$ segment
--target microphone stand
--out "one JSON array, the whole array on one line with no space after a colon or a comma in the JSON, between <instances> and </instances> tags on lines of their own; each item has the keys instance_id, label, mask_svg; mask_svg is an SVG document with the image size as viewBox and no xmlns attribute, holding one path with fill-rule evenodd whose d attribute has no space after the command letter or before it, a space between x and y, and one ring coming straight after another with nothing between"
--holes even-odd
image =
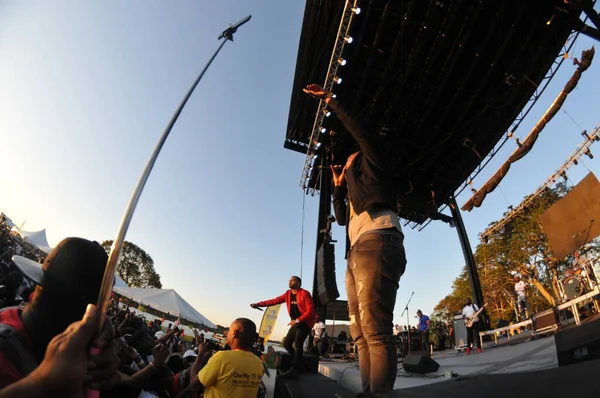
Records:
<instances>
[{"instance_id":1,"label":"microphone stand","mask_svg":"<svg viewBox=\"0 0 600 398\"><path fill-rule=\"evenodd\" d=\"M412 353L411 352L411 342L410 333L409 316L409 312L408 307L414 295L414 291L413 291L401 315L400 316L402 317L406 311L407 321L407 336L408 354Z\"/></svg>"}]
</instances>

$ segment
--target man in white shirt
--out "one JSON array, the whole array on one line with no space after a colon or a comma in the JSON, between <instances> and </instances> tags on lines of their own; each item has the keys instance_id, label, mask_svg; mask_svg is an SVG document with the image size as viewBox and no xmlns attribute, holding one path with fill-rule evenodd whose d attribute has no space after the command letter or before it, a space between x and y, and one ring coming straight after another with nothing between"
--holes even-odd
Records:
<instances>
[{"instance_id":1,"label":"man in white shirt","mask_svg":"<svg viewBox=\"0 0 600 398\"><path fill-rule=\"evenodd\" d=\"M473 317L479 308L476 304L472 303L471 299L467 298L465 306L462 311L462 315L463 319L471 319L474 321L471 327L467 327L467 346L466 353L470 354L471 350L471 346L477 346L477 352L481 354L481 349L479 335L479 321L478 317Z\"/></svg>"},{"instance_id":2,"label":"man in white shirt","mask_svg":"<svg viewBox=\"0 0 600 398\"><path fill-rule=\"evenodd\" d=\"M320 320L318 315L316 315L316 321L313 327L314 345L317 349L319 356L323 355L322 350L322 345L323 347L321 340L324 336L326 327L324 323Z\"/></svg>"},{"instance_id":3,"label":"man in white shirt","mask_svg":"<svg viewBox=\"0 0 600 398\"><path fill-rule=\"evenodd\" d=\"M517 313L518 319L523 320L528 318L528 309L527 294L526 290L527 286L525 282L521 279L519 274L514 276L515 284L514 288L517 299Z\"/></svg>"},{"instance_id":4,"label":"man in white shirt","mask_svg":"<svg viewBox=\"0 0 600 398\"><path fill-rule=\"evenodd\" d=\"M397 323L394 327L393 334L394 336L398 336L401 332L400 326Z\"/></svg>"}]
</instances>

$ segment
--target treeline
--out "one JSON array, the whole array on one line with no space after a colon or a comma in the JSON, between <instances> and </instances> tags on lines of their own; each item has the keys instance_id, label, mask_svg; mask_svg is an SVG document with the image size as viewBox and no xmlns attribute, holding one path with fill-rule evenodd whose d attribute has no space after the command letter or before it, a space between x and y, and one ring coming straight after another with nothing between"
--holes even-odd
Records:
<instances>
[{"instance_id":1,"label":"treeline","mask_svg":"<svg viewBox=\"0 0 600 398\"><path fill-rule=\"evenodd\" d=\"M553 188L548 188L536 198L529 206L522 210L506 224L494 231L478 244L474 254L485 302L489 302L486 310L490 318L492 327L496 327L499 320L513 321L515 317L514 306L514 275L519 273L528 286L528 299L532 313L543 311L561 302L559 284L565 270L571 267L574 261L573 254L564 259L556 259L551 252L549 243L539 222L540 215L568 192L570 188L562 181ZM466 268L463 268L461 274L454 280L451 293L442 299L435 307L433 317L442 320L450 320L455 313L461 312L466 298L472 296ZM600 245L595 241L588 245L591 257L596 257L600 251Z\"/></svg>"}]
</instances>

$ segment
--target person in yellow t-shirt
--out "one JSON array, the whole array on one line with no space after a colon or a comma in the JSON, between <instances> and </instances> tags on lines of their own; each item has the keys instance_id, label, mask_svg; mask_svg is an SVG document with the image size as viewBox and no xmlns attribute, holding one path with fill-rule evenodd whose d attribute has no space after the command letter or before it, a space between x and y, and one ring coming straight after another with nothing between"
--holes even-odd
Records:
<instances>
[{"instance_id":1,"label":"person in yellow t-shirt","mask_svg":"<svg viewBox=\"0 0 600 398\"><path fill-rule=\"evenodd\" d=\"M205 387L204 398L256 398L264 371L262 362L252 351L256 329L254 322L245 318L237 318L231 325L227 334L227 342L232 350L216 352L198 374L199 381Z\"/></svg>"}]
</instances>

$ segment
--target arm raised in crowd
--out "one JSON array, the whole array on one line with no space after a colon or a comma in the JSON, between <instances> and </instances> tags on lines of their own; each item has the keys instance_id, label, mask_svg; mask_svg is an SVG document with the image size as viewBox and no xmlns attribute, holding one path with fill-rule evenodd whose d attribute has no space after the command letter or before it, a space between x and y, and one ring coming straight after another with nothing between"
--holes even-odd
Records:
<instances>
[{"instance_id":1,"label":"arm raised in crowd","mask_svg":"<svg viewBox=\"0 0 600 398\"><path fill-rule=\"evenodd\" d=\"M77 322L71 325L62 333L53 338L47 347L45 356L41 364L28 376L0 391L0 398L23 398L52 397L71 398L84 396L88 383L94 379L93 375L87 374L91 358L88 353L90 346L95 339L96 331L96 306L89 305L82 321ZM108 379L113 379L116 374L117 363L103 375ZM104 350L112 348L112 344L107 344L101 348L101 357ZM112 328L112 324L107 322L108 327ZM94 345L99 346L97 338Z\"/></svg>"}]
</instances>

